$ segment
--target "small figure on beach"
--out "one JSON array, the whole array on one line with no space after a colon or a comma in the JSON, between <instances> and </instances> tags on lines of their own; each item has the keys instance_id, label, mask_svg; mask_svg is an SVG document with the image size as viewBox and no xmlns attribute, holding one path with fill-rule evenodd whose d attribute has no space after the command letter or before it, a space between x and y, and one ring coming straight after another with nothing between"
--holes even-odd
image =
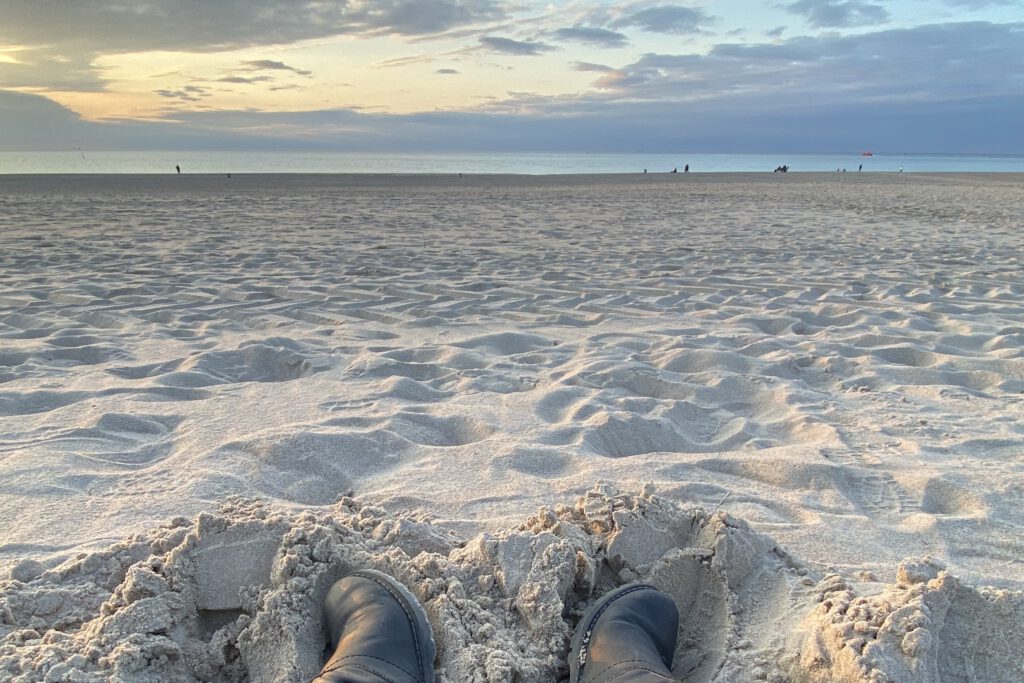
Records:
<instances>
[{"instance_id":1,"label":"small figure on beach","mask_svg":"<svg viewBox=\"0 0 1024 683\"><path fill-rule=\"evenodd\" d=\"M643 171L644 174L647 174L648 173L647 168L644 168Z\"/></svg>"},{"instance_id":2,"label":"small figure on beach","mask_svg":"<svg viewBox=\"0 0 1024 683\"><path fill-rule=\"evenodd\" d=\"M903 168L902 164L899 168L899 173L902 173L903 172Z\"/></svg>"},{"instance_id":3,"label":"small figure on beach","mask_svg":"<svg viewBox=\"0 0 1024 683\"><path fill-rule=\"evenodd\" d=\"M181 174L181 170L180 165L177 165L175 166L177 174Z\"/></svg>"},{"instance_id":4,"label":"small figure on beach","mask_svg":"<svg viewBox=\"0 0 1024 683\"><path fill-rule=\"evenodd\" d=\"M858 172L861 172L862 170L863 164L859 164L858 168Z\"/></svg>"},{"instance_id":5,"label":"small figure on beach","mask_svg":"<svg viewBox=\"0 0 1024 683\"><path fill-rule=\"evenodd\" d=\"M687 165L684 165L684 173L688 173L689 171L689 164L685 164Z\"/></svg>"},{"instance_id":6,"label":"small figure on beach","mask_svg":"<svg viewBox=\"0 0 1024 683\"><path fill-rule=\"evenodd\" d=\"M670 172L674 174L678 172L678 171L677 167L674 167L672 171Z\"/></svg>"},{"instance_id":7,"label":"small figure on beach","mask_svg":"<svg viewBox=\"0 0 1024 683\"><path fill-rule=\"evenodd\" d=\"M409 589L388 575L374 570L360 570L336 582L329 590L324 605L324 621L332 653L314 683L383 683L387 681L434 683L435 640L425 610ZM632 583L613 590L591 605L577 625L569 650L569 683L592 683L620 678L635 683L654 683L677 680L671 672L679 622L678 608L667 594L648 584Z\"/></svg>"},{"instance_id":8,"label":"small figure on beach","mask_svg":"<svg viewBox=\"0 0 1024 683\"><path fill-rule=\"evenodd\" d=\"M780 172L785 174L788 170L788 165L780 165L774 169L774 172L778 173Z\"/></svg>"}]
</instances>

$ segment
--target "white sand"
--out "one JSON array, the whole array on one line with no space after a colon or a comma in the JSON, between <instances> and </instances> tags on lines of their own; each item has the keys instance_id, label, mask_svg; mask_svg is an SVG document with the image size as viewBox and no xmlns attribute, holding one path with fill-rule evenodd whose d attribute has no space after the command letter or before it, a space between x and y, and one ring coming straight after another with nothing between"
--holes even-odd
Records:
<instances>
[{"instance_id":1,"label":"white sand","mask_svg":"<svg viewBox=\"0 0 1024 683\"><path fill-rule=\"evenodd\" d=\"M314 674L322 656L318 603L328 582L351 567L374 566L402 577L425 602L439 641L439 670L446 681L555 681L565 674L567 638L586 603L615 584L641 577L671 591L684 614L677 665L691 680L940 681L1024 680L1024 277L1024 178L1013 175L692 175L594 178L180 177L0 177L0 577L0 674L15 680L301 680Z\"/></svg>"}]
</instances>

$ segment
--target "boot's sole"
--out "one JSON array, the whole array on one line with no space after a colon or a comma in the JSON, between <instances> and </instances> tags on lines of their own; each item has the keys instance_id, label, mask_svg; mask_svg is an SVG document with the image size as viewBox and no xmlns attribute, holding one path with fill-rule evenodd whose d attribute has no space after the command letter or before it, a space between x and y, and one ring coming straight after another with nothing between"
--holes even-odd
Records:
<instances>
[{"instance_id":1,"label":"boot's sole","mask_svg":"<svg viewBox=\"0 0 1024 683\"><path fill-rule=\"evenodd\" d=\"M413 629L414 637L424 683L435 683L434 666L434 660L436 652L436 646L425 610L417 599L408 588L388 575L374 570L367 569L352 572L351 576L358 576L372 580L390 592L403 607Z\"/></svg>"},{"instance_id":2,"label":"boot's sole","mask_svg":"<svg viewBox=\"0 0 1024 683\"><path fill-rule=\"evenodd\" d=\"M579 683L581 670L585 664L585 659L581 660L581 652L585 653L589 643L591 633L596 623L609 605L620 598L637 591L644 590L658 590L651 585L634 583L625 585L607 593L588 608L579 622L574 632L569 653L570 683Z\"/></svg>"}]
</instances>

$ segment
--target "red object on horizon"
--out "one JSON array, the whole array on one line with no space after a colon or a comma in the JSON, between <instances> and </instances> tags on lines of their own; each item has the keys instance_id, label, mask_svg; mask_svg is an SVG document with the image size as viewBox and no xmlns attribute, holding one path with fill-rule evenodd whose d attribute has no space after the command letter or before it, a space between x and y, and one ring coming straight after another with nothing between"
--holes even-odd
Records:
<instances>
[{"instance_id":1,"label":"red object on horizon","mask_svg":"<svg viewBox=\"0 0 1024 683\"><path fill-rule=\"evenodd\" d=\"M869 151L865 151L867 152L862 152L862 156L869 157L873 156L873 153Z\"/></svg>"}]
</instances>

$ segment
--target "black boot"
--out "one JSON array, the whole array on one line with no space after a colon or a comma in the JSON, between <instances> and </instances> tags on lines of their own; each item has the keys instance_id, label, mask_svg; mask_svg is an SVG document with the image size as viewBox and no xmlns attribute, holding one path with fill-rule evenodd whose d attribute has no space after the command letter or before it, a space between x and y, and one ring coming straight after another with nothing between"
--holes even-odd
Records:
<instances>
[{"instance_id":1,"label":"black boot","mask_svg":"<svg viewBox=\"0 0 1024 683\"><path fill-rule=\"evenodd\" d=\"M678 611L672 599L652 586L644 584L630 584L610 592L590 607L576 628L569 655L570 683L654 683L677 680L670 672L678 628Z\"/></svg>"},{"instance_id":2,"label":"black boot","mask_svg":"<svg viewBox=\"0 0 1024 683\"><path fill-rule=\"evenodd\" d=\"M325 621L333 653L314 683L435 683L433 665L435 646L425 611L408 589L387 575L371 570L362 570L349 575L332 586L325 601Z\"/></svg>"}]
</instances>

